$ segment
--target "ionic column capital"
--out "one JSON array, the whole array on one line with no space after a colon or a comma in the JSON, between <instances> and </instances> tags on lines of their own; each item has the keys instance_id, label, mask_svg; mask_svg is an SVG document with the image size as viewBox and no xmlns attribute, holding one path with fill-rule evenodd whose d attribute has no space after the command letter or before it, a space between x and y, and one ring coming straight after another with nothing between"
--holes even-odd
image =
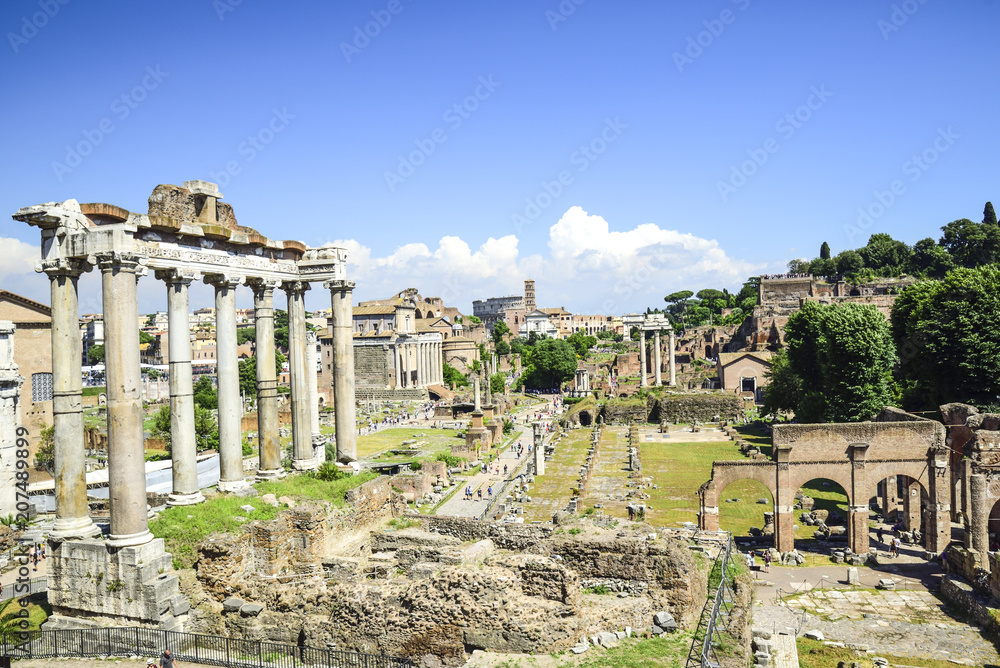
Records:
<instances>
[{"instance_id":1,"label":"ionic column capital","mask_svg":"<svg viewBox=\"0 0 1000 668\"><path fill-rule=\"evenodd\" d=\"M193 271L176 268L154 270L154 277L159 280L163 281L168 285L181 285L188 286L197 278L197 273Z\"/></svg>"},{"instance_id":2,"label":"ionic column capital","mask_svg":"<svg viewBox=\"0 0 1000 668\"><path fill-rule=\"evenodd\" d=\"M76 278L91 269L92 265L86 259L66 258L56 258L58 259L43 260L36 263L35 268L36 272L41 273L46 273L50 279L61 277L67 277Z\"/></svg>"},{"instance_id":3,"label":"ionic column capital","mask_svg":"<svg viewBox=\"0 0 1000 668\"><path fill-rule=\"evenodd\" d=\"M332 291L343 291L352 292L356 285L356 282L342 279L336 279L323 282L323 287Z\"/></svg>"},{"instance_id":4,"label":"ionic column capital","mask_svg":"<svg viewBox=\"0 0 1000 668\"><path fill-rule=\"evenodd\" d=\"M243 277L238 275L227 273L215 273L211 274L206 274L203 279L205 284L211 285L217 288L221 288L236 289L243 281Z\"/></svg>"},{"instance_id":5,"label":"ionic column capital","mask_svg":"<svg viewBox=\"0 0 1000 668\"><path fill-rule=\"evenodd\" d=\"M120 271L133 273L137 276L145 275L148 271L146 267L149 258L130 251L117 251L113 250L101 252L95 254L95 265L103 272L108 272L116 270Z\"/></svg>"},{"instance_id":6,"label":"ionic column capital","mask_svg":"<svg viewBox=\"0 0 1000 668\"><path fill-rule=\"evenodd\" d=\"M288 295L299 294L303 294L310 289L310 283L307 281L296 280L294 281L285 281L281 283L281 287Z\"/></svg>"}]
</instances>

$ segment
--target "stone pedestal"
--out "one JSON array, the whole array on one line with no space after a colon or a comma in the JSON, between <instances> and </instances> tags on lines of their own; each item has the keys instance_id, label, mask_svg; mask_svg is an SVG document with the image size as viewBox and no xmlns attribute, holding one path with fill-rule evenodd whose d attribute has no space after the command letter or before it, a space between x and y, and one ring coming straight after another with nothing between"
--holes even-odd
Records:
<instances>
[{"instance_id":1,"label":"stone pedestal","mask_svg":"<svg viewBox=\"0 0 1000 668\"><path fill-rule=\"evenodd\" d=\"M869 507L866 505L858 505L849 507L848 530L848 538L851 549L858 554L867 554L869 549Z\"/></svg>"},{"instance_id":2,"label":"stone pedestal","mask_svg":"<svg viewBox=\"0 0 1000 668\"><path fill-rule=\"evenodd\" d=\"M113 548L101 540L82 540L51 543L48 582L48 600L53 612L43 629L48 630L101 626L140 626L171 630L182 630L190 604L179 591L177 575L172 571L172 556L165 552L163 539L154 539L141 545Z\"/></svg>"},{"instance_id":3,"label":"stone pedestal","mask_svg":"<svg viewBox=\"0 0 1000 668\"><path fill-rule=\"evenodd\" d=\"M466 433L466 445L470 452L475 452L477 455L482 447L489 447L490 441L490 434L483 424L483 415L482 411L473 411L471 423Z\"/></svg>"}]
</instances>

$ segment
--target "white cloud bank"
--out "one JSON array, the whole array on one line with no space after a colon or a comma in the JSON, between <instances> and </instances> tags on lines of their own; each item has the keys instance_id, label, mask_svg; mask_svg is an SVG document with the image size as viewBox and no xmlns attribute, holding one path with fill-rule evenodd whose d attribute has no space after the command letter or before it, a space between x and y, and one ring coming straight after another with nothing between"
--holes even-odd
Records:
<instances>
[{"instance_id":1,"label":"white cloud bank","mask_svg":"<svg viewBox=\"0 0 1000 668\"><path fill-rule=\"evenodd\" d=\"M407 287L415 287L425 296L441 296L447 303L470 313L472 300L523 293L523 280L535 279L538 304L545 307L564 306L573 313L617 315L663 305L662 296L681 289L697 290L707 287L737 289L749 275L783 271L785 262L751 262L730 256L715 241L645 223L626 231L613 231L607 220L574 205L550 228L546 254L521 255L516 235L490 238L475 250L457 236L442 237L433 249L425 243L411 243L398 247L388 256L373 256L371 249L354 239L335 241L329 244L349 248L348 275L356 282L355 301L388 297ZM0 238L0 287L48 304L48 280L34 272L34 263L39 257L39 247L11 238ZM165 309L166 292L163 284L148 276L139 283L140 314ZM80 304L83 314L101 310L99 274L92 272L80 281ZM191 308L213 305L212 289L197 282L191 287ZM307 295L307 308L327 308L330 300L315 289ZM252 305L249 290L240 290L237 301L244 307ZM276 295L276 306L283 308L283 298Z\"/></svg>"},{"instance_id":2,"label":"white cloud bank","mask_svg":"<svg viewBox=\"0 0 1000 668\"><path fill-rule=\"evenodd\" d=\"M679 289L738 288L747 276L781 270L783 263L753 263L729 256L717 242L647 223L625 232L612 231L607 221L574 205L549 229L548 254L520 256L516 235L489 239L474 251L464 240L454 236L443 237L434 250L422 243L406 244L385 257L373 257L371 249L352 239L331 243L349 248L348 272L357 283L356 300L372 299L391 295L406 287L417 287L424 296L438 296L464 310L471 310L472 300L523 292L523 279L534 278L538 303L545 307L563 306L575 313L619 314L661 305L663 296Z\"/></svg>"}]
</instances>

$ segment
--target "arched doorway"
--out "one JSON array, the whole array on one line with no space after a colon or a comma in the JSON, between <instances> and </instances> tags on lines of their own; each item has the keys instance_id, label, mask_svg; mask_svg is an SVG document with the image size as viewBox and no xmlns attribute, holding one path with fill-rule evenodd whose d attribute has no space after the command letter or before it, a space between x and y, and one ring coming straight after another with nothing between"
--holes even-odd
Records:
<instances>
[{"instance_id":1,"label":"arched doorway","mask_svg":"<svg viewBox=\"0 0 1000 668\"><path fill-rule=\"evenodd\" d=\"M708 359L713 357L712 353L712 349L713 350L711 345L706 345L705 348L705 358Z\"/></svg>"},{"instance_id":2,"label":"arched doorway","mask_svg":"<svg viewBox=\"0 0 1000 668\"><path fill-rule=\"evenodd\" d=\"M581 426L586 427L592 426L593 420L592 413L588 410L582 410L579 414L579 418Z\"/></svg>"},{"instance_id":3,"label":"arched doorway","mask_svg":"<svg viewBox=\"0 0 1000 668\"><path fill-rule=\"evenodd\" d=\"M795 525L794 535L796 547L800 546L814 551L830 542L847 544L849 511L849 498L844 488L837 482L824 478L814 478L801 485L795 495L795 510L793 514Z\"/></svg>"}]
</instances>

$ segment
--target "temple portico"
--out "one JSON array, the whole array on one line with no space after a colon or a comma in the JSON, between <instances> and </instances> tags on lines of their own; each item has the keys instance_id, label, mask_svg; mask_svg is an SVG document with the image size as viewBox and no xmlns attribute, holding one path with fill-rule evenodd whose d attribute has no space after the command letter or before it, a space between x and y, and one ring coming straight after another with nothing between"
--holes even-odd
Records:
<instances>
[{"instance_id":1,"label":"temple portico","mask_svg":"<svg viewBox=\"0 0 1000 668\"><path fill-rule=\"evenodd\" d=\"M653 379L654 386L662 386L662 360L661 331L666 331L668 335L668 356L669 386L676 386L675 345L675 334L669 321L665 315L657 313L642 315L628 315L623 317L623 323L629 332L632 326L638 328L639 335L640 387L648 387L646 331L653 332L654 345L650 360L654 368Z\"/></svg>"},{"instance_id":2,"label":"temple portico","mask_svg":"<svg viewBox=\"0 0 1000 668\"><path fill-rule=\"evenodd\" d=\"M167 287L169 331L188 332L188 288L198 278L215 288L216 338L218 363L220 492L236 492L250 484L244 477L236 329L236 292L242 283L253 289L256 324L259 454L259 478L272 479L284 475L278 435L278 411L274 347L273 292L280 286L288 297L293 426L293 467L300 470L316 468L321 460L314 338L306 337L305 296L312 282L329 288L334 307L334 335L341 344L336 351L337 460L347 462L357 457L351 328L352 282L346 280L346 250L338 248L310 249L296 241L275 241L237 223L231 206L221 203L216 185L194 180L181 187L160 184L149 198L149 213L139 214L106 203L80 204L74 200L21 208L13 217L41 229L42 259L35 268L49 276L52 299L53 394L56 506L50 585L53 629L89 623L124 622L180 629L188 607L179 591L161 540L154 538L148 529L139 347L137 281L149 271ZM85 481L77 279L95 266L102 280L107 385L110 533L106 541L89 540L100 532L89 517ZM188 505L205 500L198 488L190 342L187 336L170 336L170 424L173 483L170 505ZM82 572L95 570L115 575L124 585L115 591L92 593ZM429 378L430 363L414 356L415 368ZM135 564L159 564L159 569L136 568Z\"/></svg>"}]
</instances>

